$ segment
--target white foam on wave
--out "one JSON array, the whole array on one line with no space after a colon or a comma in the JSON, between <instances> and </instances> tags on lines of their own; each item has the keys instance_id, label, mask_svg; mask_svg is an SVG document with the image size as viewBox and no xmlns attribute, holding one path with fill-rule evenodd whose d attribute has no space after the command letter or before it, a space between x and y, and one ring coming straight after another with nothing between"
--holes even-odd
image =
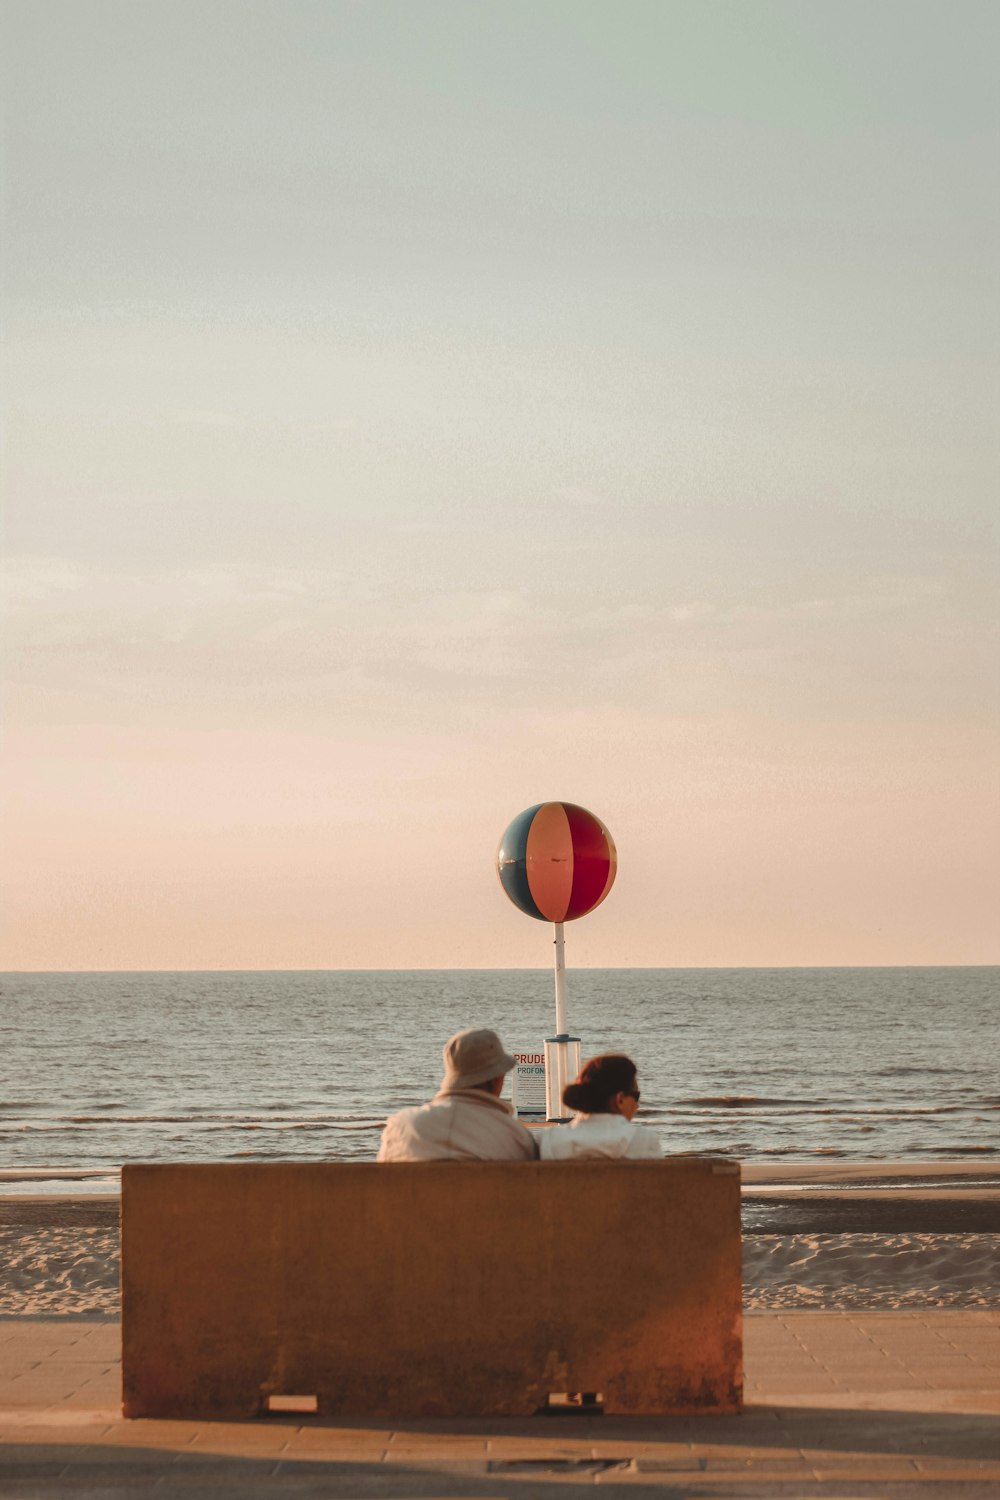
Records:
<instances>
[{"instance_id":1,"label":"white foam on wave","mask_svg":"<svg viewBox=\"0 0 1000 1500\"><path fill-rule=\"evenodd\" d=\"M119 1194L121 1183L120 1171L107 1169L47 1168L13 1168L0 1170L0 1196L74 1196Z\"/></svg>"}]
</instances>

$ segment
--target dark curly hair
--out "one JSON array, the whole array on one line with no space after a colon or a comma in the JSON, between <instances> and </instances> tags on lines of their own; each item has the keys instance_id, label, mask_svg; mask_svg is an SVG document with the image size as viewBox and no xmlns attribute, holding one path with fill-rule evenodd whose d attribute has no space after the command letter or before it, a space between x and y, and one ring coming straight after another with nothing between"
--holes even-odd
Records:
<instances>
[{"instance_id":1,"label":"dark curly hair","mask_svg":"<svg viewBox=\"0 0 1000 1500\"><path fill-rule=\"evenodd\" d=\"M573 1111L589 1114L609 1113L610 1102L618 1093L635 1094L637 1083L637 1067L629 1057L619 1054L605 1054L590 1059L583 1067L576 1081L564 1088L562 1102Z\"/></svg>"}]
</instances>

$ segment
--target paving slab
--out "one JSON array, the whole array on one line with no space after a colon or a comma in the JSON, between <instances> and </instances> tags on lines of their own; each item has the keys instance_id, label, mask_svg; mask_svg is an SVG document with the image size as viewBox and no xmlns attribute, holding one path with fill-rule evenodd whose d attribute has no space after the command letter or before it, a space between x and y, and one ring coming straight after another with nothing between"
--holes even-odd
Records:
<instances>
[{"instance_id":1,"label":"paving slab","mask_svg":"<svg viewBox=\"0 0 1000 1500\"><path fill-rule=\"evenodd\" d=\"M758 1313L746 1317L747 1410L739 1417L605 1418L589 1414L516 1420L413 1421L371 1424L285 1415L246 1423L123 1421L119 1411L118 1325L18 1319L0 1323L0 1495L5 1500L124 1500L153 1493L159 1500L199 1500L199 1496L305 1497L309 1500L434 1500L553 1500L599 1488L606 1497L648 1489L669 1500L690 1496L822 1497L826 1500L927 1497L1000 1500L1000 1312L867 1314Z\"/></svg>"}]
</instances>

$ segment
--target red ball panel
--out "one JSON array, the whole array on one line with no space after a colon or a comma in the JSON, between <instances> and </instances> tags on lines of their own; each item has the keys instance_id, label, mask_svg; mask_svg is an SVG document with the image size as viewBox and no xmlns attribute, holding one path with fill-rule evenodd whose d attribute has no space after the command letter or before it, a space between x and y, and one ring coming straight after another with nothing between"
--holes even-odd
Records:
<instances>
[{"instance_id":1,"label":"red ball panel","mask_svg":"<svg viewBox=\"0 0 1000 1500\"><path fill-rule=\"evenodd\" d=\"M610 889L615 876L617 859L614 844L603 824L590 812L574 804L563 804L571 834L573 850L573 876L570 896L563 920L573 920L590 912L602 901Z\"/></svg>"}]
</instances>

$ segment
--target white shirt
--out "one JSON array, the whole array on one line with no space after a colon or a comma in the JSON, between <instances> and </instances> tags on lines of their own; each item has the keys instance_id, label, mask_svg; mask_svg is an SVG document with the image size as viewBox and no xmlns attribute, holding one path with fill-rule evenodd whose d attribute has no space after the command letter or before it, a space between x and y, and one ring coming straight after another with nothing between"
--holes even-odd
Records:
<instances>
[{"instance_id":1,"label":"white shirt","mask_svg":"<svg viewBox=\"0 0 1000 1500\"><path fill-rule=\"evenodd\" d=\"M557 1125L537 1130L541 1160L566 1160L590 1158L635 1159L662 1158L663 1150L657 1133L648 1127L628 1120L620 1114L581 1114L568 1124Z\"/></svg>"}]
</instances>

